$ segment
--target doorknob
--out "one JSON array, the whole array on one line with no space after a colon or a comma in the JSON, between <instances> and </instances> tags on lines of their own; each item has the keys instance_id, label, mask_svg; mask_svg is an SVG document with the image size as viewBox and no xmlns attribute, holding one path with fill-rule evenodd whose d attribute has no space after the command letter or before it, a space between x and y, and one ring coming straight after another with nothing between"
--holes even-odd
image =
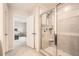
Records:
<instances>
[{"instance_id":1,"label":"doorknob","mask_svg":"<svg viewBox=\"0 0 79 59\"><path fill-rule=\"evenodd\" d=\"M55 34L55 44L57 47L57 34Z\"/></svg>"},{"instance_id":2,"label":"doorknob","mask_svg":"<svg viewBox=\"0 0 79 59\"><path fill-rule=\"evenodd\" d=\"M5 34L6 37L8 34Z\"/></svg>"}]
</instances>

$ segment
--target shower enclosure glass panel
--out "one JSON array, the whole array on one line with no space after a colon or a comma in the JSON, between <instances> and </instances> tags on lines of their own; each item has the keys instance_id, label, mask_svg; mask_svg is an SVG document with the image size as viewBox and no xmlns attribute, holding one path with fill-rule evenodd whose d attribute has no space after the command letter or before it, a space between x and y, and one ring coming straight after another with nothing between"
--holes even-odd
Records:
<instances>
[{"instance_id":1,"label":"shower enclosure glass panel","mask_svg":"<svg viewBox=\"0 0 79 59\"><path fill-rule=\"evenodd\" d=\"M58 40L57 38L58 46L57 45L58 49L57 51L58 55L66 55L64 56L68 55L72 55L76 56L74 55L78 56L79 54L79 46L78 48L79 44L79 4L75 3L77 4L71 3L73 4L61 4L57 6L57 32L58 38L57 36Z\"/></svg>"},{"instance_id":2,"label":"shower enclosure glass panel","mask_svg":"<svg viewBox=\"0 0 79 59\"><path fill-rule=\"evenodd\" d=\"M48 55L53 55L51 56L56 55L56 48L54 36L55 28L55 10L53 9L54 10L50 10L45 13L41 15L41 21L42 21L41 25L41 29L42 33L41 32L42 38L42 49L46 52L50 54Z\"/></svg>"},{"instance_id":3,"label":"shower enclosure glass panel","mask_svg":"<svg viewBox=\"0 0 79 59\"><path fill-rule=\"evenodd\" d=\"M44 51L48 53L48 54L54 56L52 55L63 56L79 56L79 46L78 48L79 44L79 3L66 3L62 4L59 4L56 6L56 10L53 9L51 12L51 10L46 12L47 13L42 14L41 17L41 21L42 21L41 25L42 39L41 37L42 41L41 39L42 43L42 46L41 46ZM57 45L55 44L57 41ZM56 35L57 33L57 37Z\"/></svg>"}]
</instances>

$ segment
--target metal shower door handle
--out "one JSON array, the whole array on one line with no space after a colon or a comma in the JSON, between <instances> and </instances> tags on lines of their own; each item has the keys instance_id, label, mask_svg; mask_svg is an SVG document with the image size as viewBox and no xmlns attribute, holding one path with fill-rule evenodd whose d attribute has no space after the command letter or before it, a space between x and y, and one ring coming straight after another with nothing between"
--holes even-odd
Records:
<instances>
[{"instance_id":1,"label":"metal shower door handle","mask_svg":"<svg viewBox=\"0 0 79 59\"><path fill-rule=\"evenodd\" d=\"M34 35L37 33L32 33Z\"/></svg>"}]
</instances>

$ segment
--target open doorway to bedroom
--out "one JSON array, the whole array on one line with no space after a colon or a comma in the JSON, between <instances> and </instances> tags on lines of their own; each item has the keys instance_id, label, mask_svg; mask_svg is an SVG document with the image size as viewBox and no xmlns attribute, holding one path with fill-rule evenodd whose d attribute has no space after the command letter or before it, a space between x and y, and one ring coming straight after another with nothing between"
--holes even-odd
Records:
<instances>
[{"instance_id":1,"label":"open doorway to bedroom","mask_svg":"<svg viewBox=\"0 0 79 59\"><path fill-rule=\"evenodd\" d=\"M15 16L13 17L14 23L14 29L13 27L14 33L14 48L18 48L22 46L26 45L26 17L22 16Z\"/></svg>"}]
</instances>

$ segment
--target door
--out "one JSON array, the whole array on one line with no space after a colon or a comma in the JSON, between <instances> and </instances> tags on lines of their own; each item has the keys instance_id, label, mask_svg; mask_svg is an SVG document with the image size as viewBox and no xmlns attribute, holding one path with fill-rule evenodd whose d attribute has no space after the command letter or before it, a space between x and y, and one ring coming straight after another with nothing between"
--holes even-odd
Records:
<instances>
[{"instance_id":1,"label":"door","mask_svg":"<svg viewBox=\"0 0 79 59\"><path fill-rule=\"evenodd\" d=\"M8 46L9 41L8 43L9 37L8 35L9 31L9 21L8 14L8 10L6 5L4 5L4 42L5 46L4 44L5 48L5 52L6 52L10 49L8 48L9 44Z\"/></svg>"},{"instance_id":2,"label":"door","mask_svg":"<svg viewBox=\"0 0 79 59\"><path fill-rule=\"evenodd\" d=\"M32 48L34 48L35 44L35 39L34 41L35 35L35 22L34 24L35 21L34 16L29 16L27 20L27 45Z\"/></svg>"},{"instance_id":3,"label":"door","mask_svg":"<svg viewBox=\"0 0 79 59\"><path fill-rule=\"evenodd\" d=\"M41 43L42 41L41 49L43 50L42 54L44 52L49 55L54 56L57 54L56 51L57 50L56 46L55 42L56 44L55 35L55 9L51 9L53 10L50 10L45 13L41 14Z\"/></svg>"}]
</instances>

